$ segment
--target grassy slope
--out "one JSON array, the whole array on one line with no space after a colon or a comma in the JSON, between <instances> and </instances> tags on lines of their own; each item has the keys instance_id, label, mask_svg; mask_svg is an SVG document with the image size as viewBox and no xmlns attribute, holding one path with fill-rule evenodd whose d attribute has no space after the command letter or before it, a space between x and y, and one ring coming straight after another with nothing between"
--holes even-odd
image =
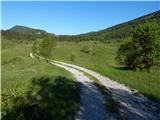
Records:
<instances>
[{"instance_id":1,"label":"grassy slope","mask_svg":"<svg viewBox=\"0 0 160 120\"><path fill-rule=\"evenodd\" d=\"M33 102L28 99L29 100L23 100L23 102L18 98L16 97L20 97L25 96L26 92L31 91L29 94L35 99L34 95L31 94L35 94L34 93L41 95L41 100L37 102L39 106L38 110L42 112L46 110L46 114L53 114L52 117L53 116L58 119L62 119L64 117L67 119L73 119L74 115L73 113L74 113L78 106L77 106L79 98L78 89L76 86L77 83L73 82L73 78L71 74L63 69L60 68L52 65L47 64L45 61L35 60L31 58L30 58L29 54L31 50L31 43L19 43L16 41L12 40L2 39L2 86L1 84L2 90L2 110L6 111L7 114L6 119L4 116L3 118L8 120L10 119L15 120L13 119L18 119L19 115L20 114L27 114L29 113L21 113L15 111L20 108L20 112L22 112L24 108L25 109L30 109L29 106L32 106ZM32 111L29 116L33 118L38 115L32 115ZM51 117L51 116L47 115L49 118L43 118L46 119L50 119ZM58 101L62 103L61 107L57 101ZM10 96L8 98L4 97L4 95ZM36 81L37 82L33 82L33 77ZM50 99L52 99L52 104L50 103ZM21 108L20 106L26 106L26 108L24 107ZM50 81L52 82L45 82L46 80ZM33 113L39 114L37 111ZM56 76L62 76L57 78ZM61 96L58 99L57 96ZM16 101L14 101L14 98L16 98ZM28 101L30 102L28 103L24 103ZM43 82L38 82L41 80ZM37 88L41 88L42 89L37 89ZM46 116L45 113L44 116ZM45 106L42 105L44 104ZM3 117L3 112L2 115Z\"/></svg>"},{"instance_id":2,"label":"grassy slope","mask_svg":"<svg viewBox=\"0 0 160 120\"><path fill-rule=\"evenodd\" d=\"M160 67L156 66L157 67L152 68L151 73L137 71L133 71L120 69L120 66L117 65L115 60L116 52L120 44L121 44L127 41L128 40L123 40L125 41L117 42L113 42L109 44L105 44L98 42L96 44L95 51L94 49L95 55L91 55L81 52L82 47L88 44L89 46L94 43L88 42L81 42L77 44L72 42L62 42L58 43L58 46L55 51L55 59L62 61L79 65L91 69L100 73L112 79L120 82L126 85L136 89L140 92L149 96L156 99L160 100L160 89L159 91L160 85ZM71 54L75 53L75 61L71 61L70 58Z\"/></svg>"}]
</instances>

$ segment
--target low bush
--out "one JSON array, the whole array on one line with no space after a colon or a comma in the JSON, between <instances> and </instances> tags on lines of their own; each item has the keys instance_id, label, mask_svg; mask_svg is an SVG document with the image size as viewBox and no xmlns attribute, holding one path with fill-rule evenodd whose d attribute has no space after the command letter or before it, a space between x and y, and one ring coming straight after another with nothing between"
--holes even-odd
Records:
<instances>
[{"instance_id":1,"label":"low bush","mask_svg":"<svg viewBox=\"0 0 160 120\"><path fill-rule=\"evenodd\" d=\"M71 53L70 55L70 59L73 63L75 61L76 55L75 53Z\"/></svg>"}]
</instances>

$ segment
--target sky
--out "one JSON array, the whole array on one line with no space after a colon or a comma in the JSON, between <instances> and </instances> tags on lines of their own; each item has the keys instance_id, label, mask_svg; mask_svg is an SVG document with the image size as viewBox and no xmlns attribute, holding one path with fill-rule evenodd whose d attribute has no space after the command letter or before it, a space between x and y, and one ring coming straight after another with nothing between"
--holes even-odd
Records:
<instances>
[{"instance_id":1,"label":"sky","mask_svg":"<svg viewBox=\"0 0 160 120\"><path fill-rule=\"evenodd\" d=\"M121 2L112 1L103 1L99 2L97 1L87 2L83 1L75 2L77 1L68 2L62 1L64 2L48 1L29 1L31 2L19 1L14 2L8 1L3 1L1 5L2 15L2 24L1 28L5 30L17 25L27 26L32 28L41 29L51 33L53 33L57 35L61 34L62 35L72 35L84 33L93 31L97 31L103 29L131 20L144 15L160 10L160 0L159 2L143 1L139 2L139 1L130 2L125 1Z\"/></svg>"}]
</instances>

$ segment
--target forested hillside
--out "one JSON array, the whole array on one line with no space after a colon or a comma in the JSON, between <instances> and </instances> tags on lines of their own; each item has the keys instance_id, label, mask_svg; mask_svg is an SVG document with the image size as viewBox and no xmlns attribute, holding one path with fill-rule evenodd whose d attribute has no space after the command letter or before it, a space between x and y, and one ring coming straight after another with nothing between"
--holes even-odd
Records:
<instances>
[{"instance_id":1,"label":"forested hillside","mask_svg":"<svg viewBox=\"0 0 160 120\"><path fill-rule=\"evenodd\" d=\"M154 21L158 23L159 25L160 23L160 11L156 11L156 12L146 15L130 21L120 24L114 26L109 28L106 28L106 29L94 32L91 32L83 34L73 36L61 35L59 36L59 40L62 41L64 40L69 41L81 41L96 40L101 41L108 42L112 40L119 39L127 37L130 37L132 34L134 29L140 24L144 24L145 22L149 22ZM159 31L160 33L160 30Z\"/></svg>"},{"instance_id":2,"label":"forested hillside","mask_svg":"<svg viewBox=\"0 0 160 120\"><path fill-rule=\"evenodd\" d=\"M47 33L46 31L38 29L35 29L23 26L15 25L17 26L12 27L12 28L5 31L6 30L2 30L1 32L3 37L8 39L12 39L23 40L21 41L25 40L32 41L38 39L36 38L41 38L41 40L44 36L46 34L53 35L51 36L55 37L55 35L50 33Z\"/></svg>"}]
</instances>

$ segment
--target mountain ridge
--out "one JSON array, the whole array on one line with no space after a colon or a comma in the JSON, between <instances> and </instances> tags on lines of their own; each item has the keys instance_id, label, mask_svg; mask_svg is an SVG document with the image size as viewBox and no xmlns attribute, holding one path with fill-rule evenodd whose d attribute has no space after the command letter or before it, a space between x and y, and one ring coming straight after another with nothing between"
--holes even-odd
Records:
<instances>
[{"instance_id":1,"label":"mountain ridge","mask_svg":"<svg viewBox=\"0 0 160 120\"><path fill-rule=\"evenodd\" d=\"M97 31L91 32L75 35L56 35L52 33L49 33L43 30L37 29L32 28L20 25L17 25L7 30L6 31L2 30L2 36L3 34L7 35L6 33L10 34L9 35L13 33L17 34L21 36L25 36L27 35L34 36L38 36L40 37L47 33L47 34L51 34L58 37L59 41L79 41L96 40L105 41L115 39L119 39L131 36L133 32L134 29L140 24L144 24L144 22L149 22L155 20L160 26L160 10L154 12L137 18L129 21L127 22L121 23L108 28ZM14 37L14 35L11 36ZM23 35L20 35L21 34Z\"/></svg>"},{"instance_id":2,"label":"mountain ridge","mask_svg":"<svg viewBox=\"0 0 160 120\"><path fill-rule=\"evenodd\" d=\"M104 39L116 39L130 36L132 33L134 28L136 28L139 24L143 24L143 23L148 21L149 22L155 20L159 25L160 23L160 10L156 11L152 13L150 13L148 14L134 19L123 23L118 24L108 28L94 32L92 32L81 34L79 35L87 36L85 35L95 37L99 35L104 37Z\"/></svg>"}]
</instances>

